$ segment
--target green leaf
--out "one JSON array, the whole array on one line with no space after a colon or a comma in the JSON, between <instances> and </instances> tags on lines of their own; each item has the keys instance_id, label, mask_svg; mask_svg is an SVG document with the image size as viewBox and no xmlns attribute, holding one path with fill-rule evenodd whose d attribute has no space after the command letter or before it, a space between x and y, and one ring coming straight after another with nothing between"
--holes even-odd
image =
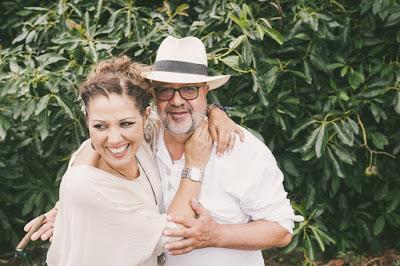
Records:
<instances>
[{"instance_id":1,"label":"green leaf","mask_svg":"<svg viewBox=\"0 0 400 266\"><path fill-rule=\"evenodd\" d=\"M246 37L245 35L240 35L240 36L236 38L229 43L229 48L233 50L237 48L243 41Z\"/></svg>"},{"instance_id":2,"label":"green leaf","mask_svg":"<svg viewBox=\"0 0 400 266\"><path fill-rule=\"evenodd\" d=\"M399 90L396 94L394 105L394 108L397 114L400 114L400 92Z\"/></svg>"},{"instance_id":3,"label":"green leaf","mask_svg":"<svg viewBox=\"0 0 400 266\"><path fill-rule=\"evenodd\" d=\"M321 153L324 136L325 130L325 124L323 123L320 127L315 144L315 149L316 157L319 158L321 157Z\"/></svg>"},{"instance_id":4,"label":"green leaf","mask_svg":"<svg viewBox=\"0 0 400 266\"><path fill-rule=\"evenodd\" d=\"M303 153L310 149L311 147L314 143L320 130L320 127L319 127L315 129L314 129L312 133L311 133L307 139L307 141L304 146L303 146L301 150L302 150Z\"/></svg>"},{"instance_id":5,"label":"green leaf","mask_svg":"<svg viewBox=\"0 0 400 266\"><path fill-rule=\"evenodd\" d=\"M388 138L384 135L382 133L378 132L374 131L376 132L370 132L369 134L371 139L373 143L377 148L382 150L384 147L385 146L389 144Z\"/></svg>"},{"instance_id":6,"label":"green leaf","mask_svg":"<svg viewBox=\"0 0 400 266\"><path fill-rule=\"evenodd\" d=\"M330 161L336 173L339 177L343 178L345 177L335 157L329 148L326 150L328 151L328 155L330 159Z\"/></svg>"},{"instance_id":7,"label":"green leaf","mask_svg":"<svg viewBox=\"0 0 400 266\"><path fill-rule=\"evenodd\" d=\"M382 7L383 0L374 0L374 1L372 5L372 11L375 16L381 9L381 5Z\"/></svg>"},{"instance_id":8,"label":"green leaf","mask_svg":"<svg viewBox=\"0 0 400 266\"><path fill-rule=\"evenodd\" d=\"M2 116L0 116L0 142L3 142L6 137L7 132L11 125L10 121L6 118Z\"/></svg>"},{"instance_id":9,"label":"green leaf","mask_svg":"<svg viewBox=\"0 0 400 266\"><path fill-rule=\"evenodd\" d=\"M235 69L239 68L239 56L226 56L228 57L224 57L221 61L225 64L231 68Z\"/></svg>"},{"instance_id":10,"label":"green leaf","mask_svg":"<svg viewBox=\"0 0 400 266\"><path fill-rule=\"evenodd\" d=\"M352 165L353 165L353 160L350 152L346 151L345 149L338 145L332 145L331 148L332 148L334 152L340 160L347 164Z\"/></svg>"},{"instance_id":11,"label":"green leaf","mask_svg":"<svg viewBox=\"0 0 400 266\"><path fill-rule=\"evenodd\" d=\"M70 108L66 105L62 99L57 96L52 96L55 97L58 104L65 112L69 117L71 119L75 119L75 117Z\"/></svg>"},{"instance_id":12,"label":"green leaf","mask_svg":"<svg viewBox=\"0 0 400 266\"><path fill-rule=\"evenodd\" d=\"M29 32L30 31L24 31L21 33L16 37L15 38L12 42L12 44L14 44L23 40L26 38Z\"/></svg>"},{"instance_id":13,"label":"green leaf","mask_svg":"<svg viewBox=\"0 0 400 266\"><path fill-rule=\"evenodd\" d=\"M37 57L37 61L39 62L41 66L44 66L52 64L57 62L60 61L65 60L63 61L68 61L67 59L62 56L59 55L54 53L47 53L42 55L41 55Z\"/></svg>"},{"instance_id":14,"label":"green leaf","mask_svg":"<svg viewBox=\"0 0 400 266\"><path fill-rule=\"evenodd\" d=\"M48 95L43 96L37 103L36 106L35 115L37 116L39 114L47 107L50 96Z\"/></svg>"},{"instance_id":15,"label":"green leaf","mask_svg":"<svg viewBox=\"0 0 400 266\"><path fill-rule=\"evenodd\" d=\"M380 234L383 230L385 226L385 217L383 216L379 216L376 220L373 227L373 234L376 236Z\"/></svg>"},{"instance_id":16,"label":"green leaf","mask_svg":"<svg viewBox=\"0 0 400 266\"><path fill-rule=\"evenodd\" d=\"M334 122L333 124L335 132L337 133L337 135L342 142L343 143L349 146L351 146L353 145L354 137L350 132L350 134L345 130L344 130L341 128Z\"/></svg>"},{"instance_id":17,"label":"green leaf","mask_svg":"<svg viewBox=\"0 0 400 266\"><path fill-rule=\"evenodd\" d=\"M292 134L291 140L292 140L301 132L306 128L311 125L315 123L315 121L314 120L310 120L304 123L300 126L295 129Z\"/></svg>"},{"instance_id":18,"label":"green leaf","mask_svg":"<svg viewBox=\"0 0 400 266\"><path fill-rule=\"evenodd\" d=\"M18 64L15 62L14 61L10 61L9 65L11 72L18 73L20 72L20 68Z\"/></svg>"},{"instance_id":19,"label":"green leaf","mask_svg":"<svg viewBox=\"0 0 400 266\"><path fill-rule=\"evenodd\" d=\"M342 68L340 72L341 77L344 77L347 73L349 69L349 68L350 67L346 66Z\"/></svg>"},{"instance_id":20,"label":"green leaf","mask_svg":"<svg viewBox=\"0 0 400 266\"><path fill-rule=\"evenodd\" d=\"M280 33L280 32L272 28L266 27L264 27L264 30L267 34L268 35L280 45L282 45L284 41L283 37Z\"/></svg>"},{"instance_id":21,"label":"green leaf","mask_svg":"<svg viewBox=\"0 0 400 266\"><path fill-rule=\"evenodd\" d=\"M350 118L349 117L347 118L348 124L349 124L351 128L354 133L354 134L358 135L359 133L359 128L356 122Z\"/></svg>"},{"instance_id":22,"label":"green leaf","mask_svg":"<svg viewBox=\"0 0 400 266\"><path fill-rule=\"evenodd\" d=\"M274 88L277 80L278 70L279 70L277 66L275 66L273 67L263 75L263 80L265 84L265 88L268 95Z\"/></svg>"},{"instance_id":23,"label":"green leaf","mask_svg":"<svg viewBox=\"0 0 400 266\"><path fill-rule=\"evenodd\" d=\"M311 70L309 65L307 61L305 60L303 61L304 67L304 71L306 78L306 80L307 84L311 84L312 83L312 79Z\"/></svg>"},{"instance_id":24,"label":"green leaf","mask_svg":"<svg viewBox=\"0 0 400 266\"><path fill-rule=\"evenodd\" d=\"M292 161L293 160L283 160L282 166L283 164L283 169L288 173L296 177L300 177L300 174L298 170Z\"/></svg>"},{"instance_id":25,"label":"green leaf","mask_svg":"<svg viewBox=\"0 0 400 266\"><path fill-rule=\"evenodd\" d=\"M307 236L304 243L305 249L308 256L311 261L315 260L314 250L311 239Z\"/></svg>"},{"instance_id":26,"label":"green leaf","mask_svg":"<svg viewBox=\"0 0 400 266\"><path fill-rule=\"evenodd\" d=\"M309 227L311 230L322 252L326 251L325 250L325 246L323 242L320 237L319 233L315 228L314 226L309 226Z\"/></svg>"},{"instance_id":27,"label":"green leaf","mask_svg":"<svg viewBox=\"0 0 400 266\"><path fill-rule=\"evenodd\" d=\"M176 8L175 12L178 14L187 16L187 12L184 11L187 11L189 8L189 4L185 4L187 3L183 4L182 4Z\"/></svg>"},{"instance_id":28,"label":"green leaf","mask_svg":"<svg viewBox=\"0 0 400 266\"><path fill-rule=\"evenodd\" d=\"M348 80L349 83L353 90L357 88L366 81L363 74L359 72L355 71L354 71L349 75Z\"/></svg>"}]
</instances>

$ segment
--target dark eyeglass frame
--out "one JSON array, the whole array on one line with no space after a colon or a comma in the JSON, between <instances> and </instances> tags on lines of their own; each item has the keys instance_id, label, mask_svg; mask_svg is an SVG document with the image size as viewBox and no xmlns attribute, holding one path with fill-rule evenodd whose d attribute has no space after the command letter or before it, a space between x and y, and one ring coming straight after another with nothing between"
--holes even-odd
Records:
<instances>
[{"instance_id":1,"label":"dark eyeglass frame","mask_svg":"<svg viewBox=\"0 0 400 266\"><path fill-rule=\"evenodd\" d=\"M199 94L199 90L202 88L208 88L208 85L206 84L198 86L196 85L191 85L183 86L179 88L173 88L165 86L159 86L154 88L155 95L158 100L163 101L168 101L172 99L175 95L176 92L178 92L181 97L186 100L193 100L197 98ZM196 92L195 96L191 97L187 97L182 91L189 88L196 88ZM167 90L169 94L170 92L170 97L168 98L160 98L158 92L160 90Z\"/></svg>"}]
</instances>

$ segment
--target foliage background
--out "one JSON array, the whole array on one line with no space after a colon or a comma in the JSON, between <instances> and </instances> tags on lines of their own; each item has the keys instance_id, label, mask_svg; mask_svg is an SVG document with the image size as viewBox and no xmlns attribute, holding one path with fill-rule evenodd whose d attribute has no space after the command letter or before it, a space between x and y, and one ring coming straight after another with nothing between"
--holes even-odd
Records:
<instances>
[{"instance_id":1,"label":"foliage background","mask_svg":"<svg viewBox=\"0 0 400 266\"><path fill-rule=\"evenodd\" d=\"M0 211L0 253L10 251L21 235L25 222L50 208L57 199L58 185L71 153L87 135L77 99L77 87L91 66L99 60L124 53L141 62L152 64L156 49L163 38L170 34L179 37L193 35L202 39L209 54L209 66L211 74L226 73L233 75L230 84L210 95L210 100L232 107L230 113L235 121L252 129L272 150L285 174L285 186L296 210L307 219L297 227L292 244L281 252L302 251L307 264L322 256L326 258L351 250L362 253L400 247L400 166L400 2L393 0L331 1L315 0L235 1L211 0L163 2L159 1L85 0L61 1L17 0L2 0L0 4Z\"/></svg>"}]
</instances>

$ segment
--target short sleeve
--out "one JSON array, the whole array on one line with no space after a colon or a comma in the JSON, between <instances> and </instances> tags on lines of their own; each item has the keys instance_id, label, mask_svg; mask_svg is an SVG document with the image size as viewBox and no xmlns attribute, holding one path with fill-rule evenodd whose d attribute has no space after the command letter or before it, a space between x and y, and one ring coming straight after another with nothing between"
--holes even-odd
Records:
<instances>
[{"instance_id":1,"label":"short sleeve","mask_svg":"<svg viewBox=\"0 0 400 266\"><path fill-rule=\"evenodd\" d=\"M244 169L243 179L236 187L234 192L239 199L240 205L245 214L249 216L251 220L260 220L262 219L278 223L291 233L293 234L294 222L303 220L302 216L296 216L284 189L283 182L283 175L278 167L272 154L268 151L262 154L258 151L253 153L250 162Z\"/></svg>"}]
</instances>

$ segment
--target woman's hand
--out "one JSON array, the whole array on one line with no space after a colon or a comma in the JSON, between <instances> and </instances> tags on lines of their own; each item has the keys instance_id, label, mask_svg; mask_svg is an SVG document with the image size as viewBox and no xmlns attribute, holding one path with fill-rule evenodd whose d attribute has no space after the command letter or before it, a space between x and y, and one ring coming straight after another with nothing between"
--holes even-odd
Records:
<instances>
[{"instance_id":1,"label":"woman's hand","mask_svg":"<svg viewBox=\"0 0 400 266\"><path fill-rule=\"evenodd\" d=\"M202 169L204 169L209 159L211 153L212 145L212 139L210 134L209 129L208 119L205 118L194 132L190 138L186 141L185 146L185 167L196 167Z\"/></svg>"},{"instance_id":2,"label":"woman's hand","mask_svg":"<svg viewBox=\"0 0 400 266\"><path fill-rule=\"evenodd\" d=\"M40 238L40 239L44 241L47 240L52 241L54 224L57 214L58 208L57 203L51 210L46 213L45 214L46 219L44 221L41 227L33 234L32 235L30 240L35 241ZM38 218L35 218L25 225L24 230L24 231L28 232L34 223L34 221Z\"/></svg>"},{"instance_id":3,"label":"woman's hand","mask_svg":"<svg viewBox=\"0 0 400 266\"><path fill-rule=\"evenodd\" d=\"M211 135L212 139L217 145L216 151L218 156L222 156L225 151L230 151L233 149L236 139L236 134L238 134L242 143L244 140L244 134L241 128L230 119L227 114L218 108L214 108L208 113L209 121L209 128Z\"/></svg>"}]
</instances>

